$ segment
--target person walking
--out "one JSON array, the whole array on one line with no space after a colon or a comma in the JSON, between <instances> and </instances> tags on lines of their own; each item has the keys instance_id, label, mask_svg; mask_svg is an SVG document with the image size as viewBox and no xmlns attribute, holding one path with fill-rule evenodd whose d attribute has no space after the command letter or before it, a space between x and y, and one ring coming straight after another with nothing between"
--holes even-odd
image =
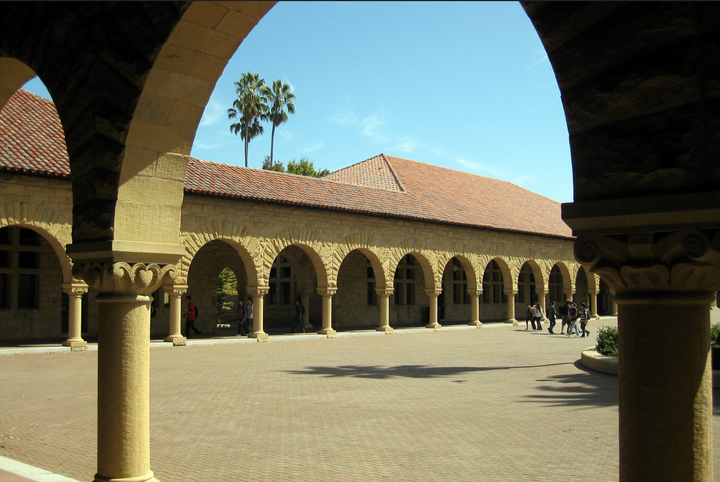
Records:
<instances>
[{"instance_id":1,"label":"person walking","mask_svg":"<svg viewBox=\"0 0 720 482\"><path fill-rule=\"evenodd\" d=\"M529 331L533 331L535 330L535 326L533 318L533 312L532 307L529 303L527 306L526 317L526 330L524 331L528 331L529 324L532 323L532 329Z\"/></svg>"},{"instance_id":2,"label":"person walking","mask_svg":"<svg viewBox=\"0 0 720 482\"><path fill-rule=\"evenodd\" d=\"M589 320L589 311L585 303L581 303L581 308L579 311L578 316L580 323L581 330L582 334L581 337L589 336L590 332L585 329Z\"/></svg>"},{"instance_id":3,"label":"person walking","mask_svg":"<svg viewBox=\"0 0 720 482\"><path fill-rule=\"evenodd\" d=\"M254 307L251 296L247 298L246 309L247 314L245 322L245 327L248 333L252 333L254 330L253 319L254 321Z\"/></svg>"},{"instance_id":4,"label":"person walking","mask_svg":"<svg viewBox=\"0 0 720 482\"><path fill-rule=\"evenodd\" d=\"M564 304L558 308L558 312L561 317L561 334L564 334L566 328L568 324L568 314L570 302L569 300L566 300Z\"/></svg>"},{"instance_id":5,"label":"person walking","mask_svg":"<svg viewBox=\"0 0 720 482\"><path fill-rule=\"evenodd\" d=\"M550 334L554 334L554 333L553 329L556 324L556 314L555 301L553 301L547 311L547 317L549 321L549 326L548 330Z\"/></svg>"},{"instance_id":6,"label":"person walking","mask_svg":"<svg viewBox=\"0 0 720 482\"><path fill-rule=\"evenodd\" d=\"M542 331L542 324L541 322L544 316L543 308L539 304L539 302L536 302L532 308L533 314L533 318L536 324L536 331Z\"/></svg>"},{"instance_id":7,"label":"person walking","mask_svg":"<svg viewBox=\"0 0 720 482\"><path fill-rule=\"evenodd\" d=\"M238 331L236 336L240 336L247 335L248 332L245 326L245 322L247 315L247 310L241 298L238 302L237 314L238 320ZM242 333L243 329L245 329L246 333Z\"/></svg>"},{"instance_id":8,"label":"person walking","mask_svg":"<svg viewBox=\"0 0 720 482\"><path fill-rule=\"evenodd\" d=\"M568 321L569 327L566 336L570 336L574 330L576 337L579 337L578 322L578 311L575 304L571 302L568 311Z\"/></svg>"},{"instance_id":9,"label":"person walking","mask_svg":"<svg viewBox=\"0 0 720 482\"><path fill-rule=\"evenodd\" d=\"M299 325L300 332L305 333L305 330L303 322L303 316L305 312L304 308L302 305L300 300L296 300L295 305L295 314L293 318L291 333L294 333L295 328L296 324Z\"/></svg>"},{"instance_id":10,"label":"person walking","mask_svg":"<svg viewBox=\"0 0 720 482\"><path fill-rule=\"evenodd\" d=\"M190 338L190 330L192 329L198 338L203 333L195 327L195 322L198 316L199 311L195 305L192 301L190 295L186 296L187 306L187 312L182 316L186 318L185 335L186 338Z\"/></svg>"}]
</instances>

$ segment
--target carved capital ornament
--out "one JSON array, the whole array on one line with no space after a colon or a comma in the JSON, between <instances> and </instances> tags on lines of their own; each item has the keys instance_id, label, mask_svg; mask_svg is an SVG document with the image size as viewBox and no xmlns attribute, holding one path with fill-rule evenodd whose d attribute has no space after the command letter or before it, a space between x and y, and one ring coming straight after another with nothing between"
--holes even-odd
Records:
<instances>
[{"instance_id":1,"label":"carved capital ornament","mask_svg":"<svg viewBox=\"0 0 720 482\"><path fill-rule=\"evenodd\" d=\"M146 264L141 263L129 264L124 262L106 263L96 263L75 264L72 269L73 276L84 281L94 290L100 293L109 294L149 295L159 288L162 284L171 281L176 278L178 271L175 265L159 265L154 263Z\"/></svg>"}]
</instances>

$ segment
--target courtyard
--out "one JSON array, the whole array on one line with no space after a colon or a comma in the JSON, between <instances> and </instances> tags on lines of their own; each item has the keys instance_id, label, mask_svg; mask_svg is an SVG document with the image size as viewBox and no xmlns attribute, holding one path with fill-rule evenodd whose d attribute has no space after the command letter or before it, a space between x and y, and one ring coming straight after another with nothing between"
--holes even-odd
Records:
<instances>
[{"instance_id":1,"label":"courtyard","mask_svg":"<svg viewBox=\"0 0 720 482\"><path fill-rule=\"evenodd\" d=\"M491 324L479 329L461 326L446 327L440 332L418 329L398 329L393 336L366 332L345 333L332 340L314 334L277 336L265 344L236 339L190 340L187 347L166 347L151 349L151 465L159 481L353 481L386 480L411 481L614 481L618 479L618 378L586 369L579 363L580 350L594 344L598 326L617 323L614 317L591 322L591 340L524 331L524 321L518 326ZM92 480L96 470L96 413L97 351L69 353L7 355L0 358L0 411L0 455L81 481ZM720 422L715 414L715 465L719 462Z\"/></svg>"}]
</instances>

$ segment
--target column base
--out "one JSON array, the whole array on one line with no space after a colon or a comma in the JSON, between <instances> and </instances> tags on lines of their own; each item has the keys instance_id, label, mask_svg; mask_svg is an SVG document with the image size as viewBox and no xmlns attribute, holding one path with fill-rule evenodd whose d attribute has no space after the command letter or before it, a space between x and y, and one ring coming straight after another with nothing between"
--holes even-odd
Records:
<instances>
[{"instance_id":1,"label":"column base","mask_svg":"<svg viewBox=\"0 0 720 482\"><path fill-rule=\"evenodd\" d=\"M258 342L267 342L268 338L269 337L267 333L263 332L254 332L248 334L248 338L253 338L257 339Z\"/></svg>"},{"instance_id":2,"label":"column base","mask_svg":"<svg viewBox=\"0 0 720 482\"><path fill-rule=\"evenodd\" d=\"M392 334L393 332L393 328L388 325L384 326L381 326L377 328L376 327L376 331L381 331L386 333L387 334Z\"/></svg>"},{"instance_id":3,"label":"column base","mask_svg":"<svg viewBox=\"0 0 720 482\"><path fill-rule=\"evenodd\" d=\"M511 324L510 323L514 326L516 326L518 325L518 321L517 320L513 318L514 319L509 319L504 322L507 323Z\"/></svg>"},{"instance_id":4,"label":"column base","mask_svg":"<svg viewBox=\"0 0 720 482\"><path fill-rule=\"evenodd\" d=\"M472 321L468 323L468 326L475 326L479 328L480 328L484 325L483 324L481 321Z\"/></svg>"},{"instance_id":5,"label":"column base","mask_svg":"<svg viewBox=\"0 0 720 482\"><path fill-rule=\"evenodd\" d=\"M174 335L170 335L166 336L163 340L165 342L172 342L174 345L176 341L181 341L184 343L187 339L180 334L176 334Z\"/></svg>"},{"instance_id":6,"label":"column base","mask_svg":"<svg viewBox=\"0 0 720 482\"><path fill-rule=\"evenodd\" d=\"M93 482L161 482L156 478L154 476L154 472L149 472L151 473L143 476L124 478L109 478L101 476L96 474Z\"/></svg>"},{"instance_id":7,"label":"column base","mask_svg":"<svg viewBox=\"0 0 720 482\"><path fill-rule=\"evenodd\" d=\"M87 342L81 339L67 339L61 345L66 346L71 348L71 351L87 351Z\"/></svg>"},{"instance_id":8,"label":"column base","mask_svg":"<svg viewBox=\"0 0 720 482\"><path fill-rule=\"evenodd\" d=\"M438 323L429 323L429 324L425 326L425 328L434 329L434 331L441 331L442 327L443 326Z\"/></svg>"},{"instance_id":9,"label":"column base","mask_svg":"<svg viewBox=\"0 0 720 482\"><path fill-rule=\"evenodd\" d=\"M337 332L334 329L330 328L326 329L324 328L319 331L316 333L325 335L329 338L333 338L336 337Z\"/></svg>"}]
</instances>

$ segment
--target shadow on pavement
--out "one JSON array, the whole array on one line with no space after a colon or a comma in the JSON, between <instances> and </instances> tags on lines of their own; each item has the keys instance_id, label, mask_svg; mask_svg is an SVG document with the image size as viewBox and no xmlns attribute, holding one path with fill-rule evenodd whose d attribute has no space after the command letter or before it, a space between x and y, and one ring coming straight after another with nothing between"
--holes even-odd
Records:
<instances>
[{"instance_id":1,"label":"shadow on pavement","mask_svg":"<svg viewBox=\"0 0 720 482\"><path fill-rule=\"evenodd\" d=\"M303 375L317 375L327 377L349 377L383 379L388 379L397 377L416 378L434 378L457 375L463 373L518 369L538 368L559 365L567 365L571 363L555 363L542 365L487 367L441 367L421 365L381 366L358 366L354 365L325 367L321 366L307 367L301 370L289 370L284 373Z\"/></svg>"}]
</instances>

